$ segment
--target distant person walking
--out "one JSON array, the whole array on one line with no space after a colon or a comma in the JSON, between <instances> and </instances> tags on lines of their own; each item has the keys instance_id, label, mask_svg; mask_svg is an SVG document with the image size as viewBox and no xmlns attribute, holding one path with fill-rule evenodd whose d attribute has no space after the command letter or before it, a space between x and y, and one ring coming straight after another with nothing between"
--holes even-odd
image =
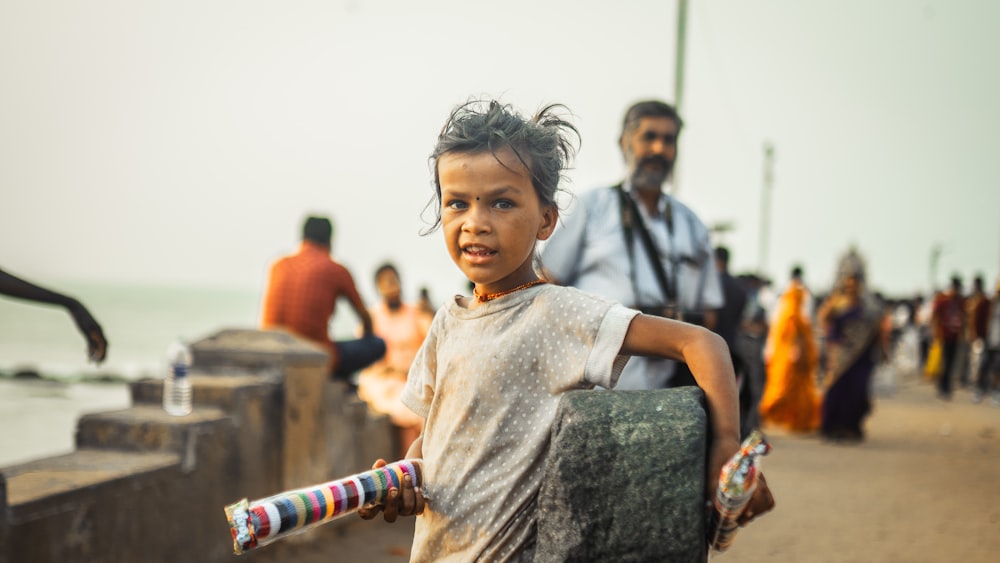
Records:
<instances>
[{"instance_id":1,"label":"distant person walking","mask_svg":"<svg viewBox=\"0 0 1000 563\"><path fill-rule=\"evenodd\" d=\"M818 322L826 334L826 370L823 382L824 391L820 432L824 438L835 441L862 441L864 437L863 422L871 410L870 382L877 363L884 353L884 342L882 333L884 316L883 307L865 289L865 268L859 257L852 250L842 262L834 289L817 311Z\"/></svg>"},{"instance_id":2,"label":"distant person walking","mask_svg":"<svg viewBox=\"0 0 1000 563\"><path fill-rule=\"evenodd\" d=\"M952 277L949 289L936 296L933 304L931 321L936 339L940 342L941 352L940 371L938 377L938 393L940 398L947 400L951 398L952 392L952 379L956 366L956 360L963 329L965 325L965 302L962 292L962 281L958 275Z\"/></svg>"},{"instance_id":3,"label":"distant person walking","mask_svg":"<svg viewBox=\"0 0 1000 563\"><path fill-rule=\"evenodd\" d=\"M262 329L280 328L323 346L330 355L329 370L333 378L348 382L352 374L370 365L384 356L386 349L384 341L373 334L372 320L348 270L330 257L333 226L327 217L308 217L303 226L302 242L298 253L280 258L271 266L268 284L263 301ZM341 297L346 298L362 322L363 335L360 339L333 341L329 335L329 325L335 313L337 300Z\"/></svg>"},{"instance_id":4,"label":"distant person walking","mask_svg":"<svg viewBox=\"0 0 1000 563\"><path fill-rule=\"evenodd\" d=\"M88 349L87 356L89 360L99 364L106 358L108 347L108 342L101 327L84 305L74 298L40 286L0 269L0 293L12 297L38 303L55 305L65 308L86 340Z\"/></svg>"},{"instance_id":5,"label":"distant person walking","mask_svg":"<svg viewBox=\"0 0 1000 563\"><path fill-rule=\"evenodd\" d=\"M967 386L974 377L980 362L987 330L990 305L989 296L984 293L984 281L981 275L977 275L973 280L973 288L971 294L966 298L965 307L965 314L966 322L964 334L965 348L964 360L960 377L960 382L963 387Z\"/></svg>"},{"instance_id":6,"label":"distant person walking","mask_svg":"<svg viewBox=\"0 0 1000 563\"><path fill-rule=\"evenodd\" d=\"M986 331L983 344L983 348L978 369L977 385L973 397L973 402L979 403L988 393L992 392L992 403L996 406L1000 406L1000 353L1000 281L996 286L994 295L987 305L987 315Z\"/></svg>"},{"instance_id":7,"label":"distant person walking","mask_svg":"<svg viewBox=\"0 0 1000 563\"><path fill-rule=\"evenodd\" d=\"M767 374L764 392L758 408L763 426L773 425L795 432L814 432L820 425L820 403L816 383L816 379L819 355L811 323L806 314L805 301L809 294L801 280L801 270L797 268L798 275L793 274L788 285L777 301L774 317L769 330L764 353Z\"/></svg>"}]
</instances>

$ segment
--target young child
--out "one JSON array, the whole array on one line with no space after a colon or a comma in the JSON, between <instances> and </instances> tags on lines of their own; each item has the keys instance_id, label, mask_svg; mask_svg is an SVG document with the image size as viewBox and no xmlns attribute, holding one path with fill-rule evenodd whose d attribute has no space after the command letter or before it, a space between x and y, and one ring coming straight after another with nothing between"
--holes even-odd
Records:
<instances>
[{"instance_id":1,"label":"young child","mask_svg":"<svg viewBox=\"0 0 1000 563\"><path fill-rule=\"evenodd\" d=\"M388 522L400 515L423 514L417 522L411 557L413 561L531 560L535 543L536 502L559 397L566 391L597 386L613 388L629 355L658 356L686 361L706 396L713 435L708 478L712 492L723 463L739 449L739 417L734 373L723 339L701 327L646 315L577 289L546 284L532 267L536 242L550 237L559 215L555 199L559 178L575 148L566 137L577 129L553 113L562 106L548 106L529 121L496 102L469 102L453 111L440 135L432 159L440 224L451 259L474 285L472 297L458 296L440 309L410 371L402 400L425 419L423 434L412 445L406 457L423 459L423 486L417 490L406 480L401 490L390 490L388 504L362 510L362 518L372 518L382 509Z\"/></svg>"}]
</instances>

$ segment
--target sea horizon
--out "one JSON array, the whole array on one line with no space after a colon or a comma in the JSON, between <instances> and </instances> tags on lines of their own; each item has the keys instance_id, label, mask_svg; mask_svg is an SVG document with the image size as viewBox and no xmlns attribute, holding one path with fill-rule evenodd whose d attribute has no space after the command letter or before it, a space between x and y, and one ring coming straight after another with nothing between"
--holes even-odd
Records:
<instances>
[{"instance_id":1,"label":"sea horizon","mask_svg":"<svg viewBox=\"0 0 1000 563\"><path fill-rule=\"evenodd\" d=\"M93 382L126 381L149 377L162 377L164 366L163 356L169 343L176 337L191 343L226 329L253 329L259 326L261 289L249 287L217 287L173 286L124 282L62 282L46 285L80 300L98 321L109 343L107 360L99 365L87 361L85 341L67 312L59 307L0 296L0 377L18 377L70 382ZM331 330L336 337L353 334L357 322L352 310L341 302Z\"/></svg>"}]
</instances>

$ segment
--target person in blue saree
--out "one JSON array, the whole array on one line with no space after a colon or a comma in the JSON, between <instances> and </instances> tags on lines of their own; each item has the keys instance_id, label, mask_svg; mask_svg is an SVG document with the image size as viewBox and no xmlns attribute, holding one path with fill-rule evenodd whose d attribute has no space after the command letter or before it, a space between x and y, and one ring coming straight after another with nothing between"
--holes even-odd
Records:
<instances>
[{"instance_id":1,"label":"person in blue saree","mask_svg":"<svg viewBox=\"0 0 1000 563\"><path fill-rule=\"evenodd\" d=\"M820 433L823 438L834 441L862 441L864 437L863 423L872 408L870 388L871 377L878 362L885 357L885 340L882 328L883 308L876 298L865 290L865 269L862 259L852 250L842 261L834 289L818 310L817 318L826 336L826 367L822 385L824 390L821 418Z\"/></svg>"}]
</instances>

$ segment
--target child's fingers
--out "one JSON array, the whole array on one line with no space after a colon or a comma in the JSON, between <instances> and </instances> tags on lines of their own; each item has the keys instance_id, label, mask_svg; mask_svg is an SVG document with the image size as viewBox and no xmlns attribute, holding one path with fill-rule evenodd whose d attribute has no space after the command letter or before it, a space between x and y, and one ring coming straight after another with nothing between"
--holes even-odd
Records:
<instances>
[{"instance_id":1,"label":"child's fingers","mask_svg":"<svg viewBox=\"0 0 1000 563\"><path fill-rule=\"evenodd\" d=\"M376 517L382 509L382 505L367 505L359 508L357 512L360 517L365 520L370 520Z\"/></svg>"},{"instance_id":2,"label":"child's fingers","mask_svg":"<svg viewBox=\"0 0 1000 563\"><path fill-rule=\"evenodd\" d=\"M426 507L429 501L423 496L423 492L421 488L417 488L415 491L415 499L414 514L421 515Z\"/></svg>"},{"instance_id":3,"label":"child's fingers","mask_svg":"<svg viewBox=\"0 0 1000 563\"><path fill-rule=\"evenodd\" d=\"M404 475L403 479L401 505L402 503L402 514L411 515L415 514L414 509L416 505L416 495L419 493L413 485L411 475Z\"/></svg>"},{"instance_id":4,"label":"child's fingers","mask_svg":"<svg viewBox=\"0 0 1000 563\"><path fill-rule=\"evenodd\" d=\"M404 475L401 496L401 514L408 515L418 515L422 513L427 503L420 488L413 486L412 478L408 475Z\"/></svg>"},{"instance_id":5,"label":"child's fingers","mask_svg":"<svg viewBox=\"0 0 1000 563\"><path fill-rule=\"evenodd\" d=\"M399 513L398 510L398 504L399 490L395 488L391 488L388 493L388 497L383 510L383 516L385 521L391 523L395 522Z\"/></svg>"}]
</instances>

